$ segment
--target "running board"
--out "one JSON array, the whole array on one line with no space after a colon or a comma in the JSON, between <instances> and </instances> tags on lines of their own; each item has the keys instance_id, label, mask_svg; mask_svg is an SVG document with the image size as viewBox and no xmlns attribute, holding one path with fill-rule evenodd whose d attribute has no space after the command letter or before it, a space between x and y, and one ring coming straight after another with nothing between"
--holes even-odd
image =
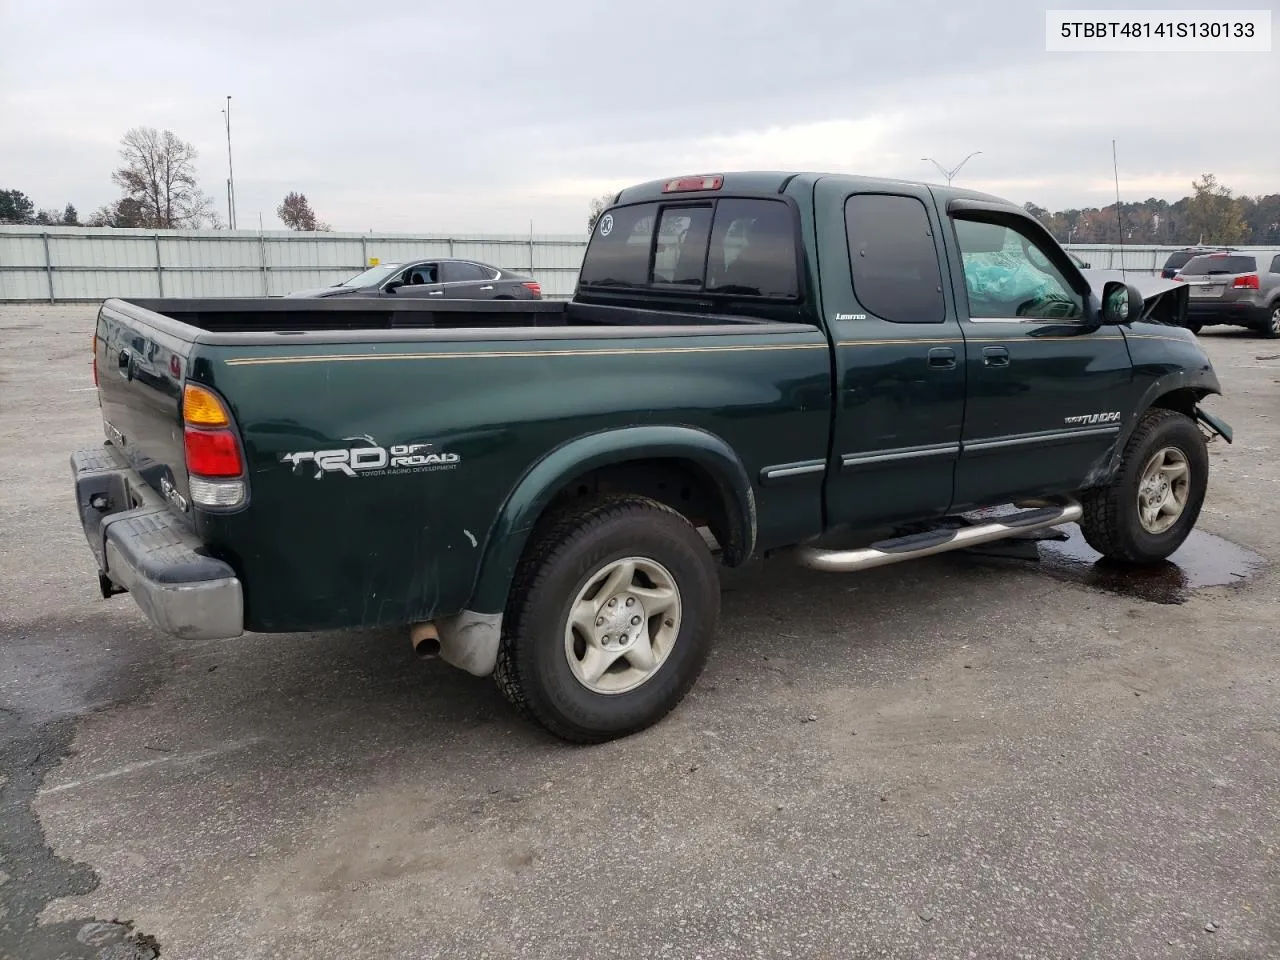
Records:
<instances>
[{"instance_id":1,"label":"running board","mask_svg":"<svg viewBox=\"0 0 1280 960\"><path fill-rule=\"evenodd\" d=\"M1003 517L997 521L955 529L941 529L880 541L863 548L847 550L833 550L810 547L798 548L797 555L800 563L808 568L830 572L852 572L961 549L1008 538L1018 534L1078 521L1084 511L1076 500L1067 500L1058 505L1023 511Z\"/></svg>"}]
</instances>

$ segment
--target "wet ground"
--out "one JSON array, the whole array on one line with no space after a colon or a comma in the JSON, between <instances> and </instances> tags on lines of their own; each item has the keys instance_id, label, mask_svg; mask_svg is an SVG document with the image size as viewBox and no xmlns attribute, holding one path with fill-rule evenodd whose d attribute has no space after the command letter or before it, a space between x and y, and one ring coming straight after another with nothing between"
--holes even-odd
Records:
<instances>
[{"instance_id":1,"label":"wet ground","mask_svg":"<svg viewBox=\"0 0 1280 960\"><path fill-rule=\"evenodd\" d=\"M1280 367L1262 341L1224 329L1202 337L1230 393L1212 406L1237 428L1236 445L1211 445L1212 484L1197 534L1163 571L1141 578L1100 565L1078 539L1032 543L1024 559L952 555L845 576L815 574L770 561L725 576L724 622L707 672L685 703L657 728L602 748L570 749L516 719L490 683L414 657L404 636L381 631L195 643L160 637L125 598L97 598L93 565L69 502L68 453L101 437L85 351L91 310L0 306L0 484L0 958L194 958L776 958L1266 958L1280 956L1280 646L1276 623Z\"/></svg>"},{"instance_id":2,"label":"wet ground","mask_svg":"<svg viewBox=\"0 0 1280 960\"><path fill-rule=\"evenodd\" d=\"M968 551L968 555L989 560L1005 559L1012 563L1029 562L1041 574L1142 601L1164 604L1183 604L1198 590L1208 587L1239 586L1261 573L1267 565L1266 559L1253 551L1203 530L1194 530L1182 547L1162 564L1139 568L1109 561L1087 544L1077 525L1056 531L1062 536L1042 540L1000 543Z\"/></svg>"}]
</instances>

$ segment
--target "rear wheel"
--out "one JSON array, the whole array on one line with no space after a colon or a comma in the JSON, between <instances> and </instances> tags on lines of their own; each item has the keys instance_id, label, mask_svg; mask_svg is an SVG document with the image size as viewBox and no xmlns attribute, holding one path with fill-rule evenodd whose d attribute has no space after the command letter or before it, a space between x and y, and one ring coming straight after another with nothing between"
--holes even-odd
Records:
<instances>
[{"instance_id":1,"label":"rear wheel","mask_svg":"<svg viewBox=\"0 0 1280 960\"><path fill-rule=\"evenodd\" d=\"M716 563L698 531L682 516L657 502L636 496L605 498L563 513L535 535L516 574L506 613L495 678L504 695L520 712L562 739L583 743L600 742L637 732L659 721L681 701L704 668L719 615L720 599Z\"/></svg>"},{"instance_id":2,"label":"rear wheel","mask_svg":"<svg viewBox=\"0 0 1280 960\"><path fill-rule=\"evenodd\" d=\"M1203 327L1203 322L1196 320L1188 320L1185 327L1195 334L1199 333Z\"/></svg>"},{"instance_id":3,"label":"rear wheel","mask_svg":"<svg viewBox=\"0 0 1280 960\"><path fill-rule=\"evenodd\" d=\"M1258 329L1262 336L1271 339L1280 338L1280 301L1268 307L1265 317Z\"/></svg>"},{"instance_id":4,"label":"rear wheel","mask_svg":"<svg viewBox=\"0 0 1280 960\"><path fill-rule=\"evenodd\" d=\"M1208 457L1204 436L1190 417L1169 409L1152 409L1143 416L1126 445L1118 471L1109 487L1088 491L1082 498L1084 514L1079 523L1087 543L1108 559L1133 564L1153 564L1165 560L1183 544L1197 521L1207 489Z\"/></svg>"}]
</instances>

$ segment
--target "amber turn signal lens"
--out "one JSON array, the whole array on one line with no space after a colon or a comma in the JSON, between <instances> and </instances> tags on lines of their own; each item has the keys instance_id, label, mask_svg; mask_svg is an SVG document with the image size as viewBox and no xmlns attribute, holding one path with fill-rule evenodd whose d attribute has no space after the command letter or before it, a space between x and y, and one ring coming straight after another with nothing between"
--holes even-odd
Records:
<instances>
[{"instance_id":1,"label":"amber turn signal lens","mask_svg":"<svg viewBox=\"0 0 1280 960\"><path fill-rule=\"evenodd\" d=\"M220 400L208 390L197 385L189 384L184 386L183 403L183 416L186 424L208 427L222 427L230 425L230 419Z\"/></svg>"}]
</instances>

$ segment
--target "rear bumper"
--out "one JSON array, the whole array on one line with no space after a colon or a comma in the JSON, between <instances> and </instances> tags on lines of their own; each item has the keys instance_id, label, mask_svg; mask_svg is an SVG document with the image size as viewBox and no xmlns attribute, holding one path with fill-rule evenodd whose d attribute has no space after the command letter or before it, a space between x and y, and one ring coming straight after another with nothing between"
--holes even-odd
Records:
<instances>
[{"instance_id":1,"label":"rear bumper","mask_svg":"<svg viewBox=\"0 0 1280 960\"><path fill-rule=\"evenodd\" d=\"M1263 322L1269 316L1266 307L1248 300L1232 301L1221 301L1188 299L1187 317L1205 325L1224 324L1249 326Z\"/></svg>"},{"instance_id":2,"label":"rear bumper","mask_svg":"<svg viewBox=\"0 0 1280 960\"><path fill-rule=\"evenodd\" d=\"M163 632L183 639L227 639L243 634L244 603L241 583L229 565L206 554L198 537L109 445L73 453L71 460L77 506L88 544L97 561L104 595L127 590L147 617Z\"/></svg>"}]
</instances>

